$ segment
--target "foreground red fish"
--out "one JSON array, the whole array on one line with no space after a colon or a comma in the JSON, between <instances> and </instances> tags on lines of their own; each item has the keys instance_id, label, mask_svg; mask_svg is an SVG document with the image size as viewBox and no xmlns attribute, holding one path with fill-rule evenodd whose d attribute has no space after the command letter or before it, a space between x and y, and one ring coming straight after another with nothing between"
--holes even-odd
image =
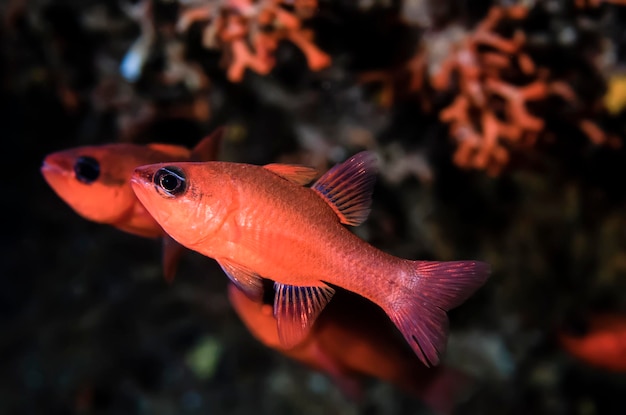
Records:
<instances>
[{"instance_id":1,"label":"foreground red fish","mask_svg":"<svg viewBox=\"0 0 626 415\"><path fill-rule=\"evenodd\" d=\"M454 369L439 367L435 369L428 369L419 361L381 309L362 297L339 289L335 298L320 315L308 337L294 348L284 349L281 344L271 306L261 301L253 301L231 283L228 289L229 299L236 312L253 335L265 345L331 376L335 382L349 397L361 397L362 381L365 377L372 377L391 382L403 390L418 397L439 414L449 414L468 391L471 383L469 377Z\"/></svg>"},{"instance_id":2,"label":"foreground red fish","mask_svg":"<svg viewBox=\"0 0 626 415\"><path fill-rule=\"evenodd\" d=\"M446 311L459 305L486 281L490 270L487 264L474 261L439 262L433 261L412 261L392 256L373 247L350 232L342 224L357 225L363 222L369 213L377 163L373 153L363 152L330 170L310 188L302 187L318 174L314 169L299 166L275 164L264 166L222 162L192 163L164 163L136 168L131 180L135 193L150 213L170 236L183 245L217 260L231 280L252 299L262 297L262 277L275 281L274 311L281 343L285 348L294 347L306 337L318 315L332 297L337 286L365 297L382 308L402 333L420 359L427 365L436 365L446 344L448 321Z\"/></svg>"},{"instance_id":3,"label":"foreground red fish","mask_svg":"<svg viewBox=\"0 0 626 415\"><path fill-rule=\"evenodd\" d=\"M95 222L111 225L121 230L144 237L164 237L164 273L169 280L173 277L181 247L172 241L137 199L130 185L130 178L136 166L164 161L203 160L212 160L216 158L223 130L219 129L205 138L192 150L177 145L161 144L140 145L127 143L121 143L73 148L48 155L44 160L41 171L46 181L60 197L82 217Z\"/></svg>"},{"instance_id":4,"label":"foreground red fish","mask_svg":"<svg viewBox=\"0 0 626 415\"><path fill-rule=\"evenodd\" d=\"M567 330L559 332L559 339L562 345L569 353L590 365L616 372L626 372L626 316L613 314L597 314L575 324Z\"/></svg>"}]
</instances>

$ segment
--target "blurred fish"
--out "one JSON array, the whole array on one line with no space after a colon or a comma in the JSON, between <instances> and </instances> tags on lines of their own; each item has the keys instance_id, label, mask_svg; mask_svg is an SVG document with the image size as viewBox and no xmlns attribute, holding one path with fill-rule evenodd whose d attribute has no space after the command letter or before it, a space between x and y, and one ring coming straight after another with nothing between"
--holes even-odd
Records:
<instances>
[{"instance_id":1,"label":"blurred fish","mask_svg":"<svg viewBox=\"0 0 626 415\"><path fill-rule=\"evenodd\" d=\"M571 354L589 365L616 372L626 372L626 316L615 314L597 314L583 319L578 318L568 323L567 328L561 330L558 335L561 345Z\"/></svg>"},{"instance_id":2,"label":"blurred fish","mask_svg":"<svg viewBox=\"0 0 626 415\"><path fill-rule=\"evenodd\" d=\"M470 377L454 369L441 367L429 370L420 362L382 310L364 298L343 290L337 290L335 300L331 302L320 315L308 336L294 348L288 349L282 347L271 305L262 301L253 301L234 285L229 284L228 293L231 304L252 335L265 345L278 351L315 369L327 373L348 397L357 398L362 397L362 381L367 377L373 377L390 382L406 392L418 397L438 414L450 414L457 403L468 394L472 383Z\"/></svg>"},{"instance_id":3,"label":"blurred fish","mask_svg":"<svg viewBox=\"0 0 626 415\"><path fill-rule=\"evenodd\" d=\"M459 305L486 281L490 271L487 264L475 261L438 262L434 261L412 261L392 256L372 247L341 225L360 225L369 214L377 161L373 153L362 152L330 170L310 188L302 187L318 174L308 167L280 164L261 166L228 162L186 163L163 163L136 168L131 183L139 199L167 233L184 246L216 259L233 283L254 300L263 296L262 277L275 281L274 313L281 343L286 349L295 346L306 337L317 317L332 297L337 286L358 294L376 303L387 313L425 365L436 365L446 344L448 322L446 311Z\"/></svg>"},{"instance_id":4,"label":"blurred fish","mask_svg":"<svg viewBox=\"0 0 626 415\"><path fill-rule=\"evenodd\" d=\"M219 150L223 129L219 129L206 137L192 150L180 146L167 144L156 144L140 145L128 143L119 143L75 148L53 153L45 157L41 170L46 181L59 196L82 217L95 222L111 225L126 232L145 237L163 237L163 264L165 277L169 280L173 278L182 247L171 239L137 199L130 186L130 177L136 166L163 161L202 160L214 160Z\"/></svg>"}]
</instances>

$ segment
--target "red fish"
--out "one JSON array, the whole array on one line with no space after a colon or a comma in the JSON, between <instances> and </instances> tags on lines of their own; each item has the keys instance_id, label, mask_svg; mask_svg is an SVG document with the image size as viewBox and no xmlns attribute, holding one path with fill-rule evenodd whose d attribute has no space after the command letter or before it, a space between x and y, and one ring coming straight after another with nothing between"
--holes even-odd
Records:
<instances>
[{"instance_id":1,"label":"red fish","mask_svg":"<svg viewBox=\"0 0 626 415\"><path fill-rule=\"evenodd\" d=\"M574 356L592 366L616 372L626 372L626 316L614 314L598 314L582 320L578 320L567 329L559 332L559 339L563 347Z\"/></svg>"},{"instance_id":2,"label":"red fish","mask_svg":"<svg viewBox=\"0 0 626 415\"><path fill-rule=\"evenodd\" d=\"M360 296L338 289L336 297L320 315L310 333L303 342L290 349L282 348L271 306L261 301L253 301L234 285L230 284L228 289L229 299L235 310L253 336L267 346L276 350L313 368L327 373L348 397L361 397L362 381L364 377L373 377L393 383L401 389L418 397L439 414L451 413L455 404L470 389L470 378L458 371L448 368L428 369L419 361L381 309Z\"/></svg>"},{"instance_id":3,"label":"red fish","mask_svg":"<svg viewBox=\"0 0 626 415\"><path fill-rule=\"evenodd\" d=\"M192 150L177 145L157 144L140 145L127 143L121 143L73 148L48 155L44 160L41 171L46 181L59 196L82 217L95 222L111 225L126 232L145 237L164 237L164 253L163 257L164 273L168 281L173 278L177 261L181 252L181 247L165 234L161 227L151 216L137 199L130 185L130 178L136 166L164 161L203 160L212 160L216 158L223 130L219 129L205 138Z\"/></svg>"},{"instance_id":4,"label":"red fish","mask_svg":"<svg viewBox=\"0 0 626 415\"><path fill-rule=\"evenodd\" d=\"M306 337L317 317L332 297L337 286L360 295L380 306L400 330L419 358L427 365L436 365L446 344L448 321L446 311L459 305L486 281L490 270L487 264L475 261L411 261L386 254L357 237L341 224L358 225L368 217L378 161L372 152L362 152L330 170L310 188L303 187L317 175L316 170L300 166L273 164L262 166L223 162L194 163L190 162L166 163L137 167L130 181L138 198L167 233L182 245L217 260L232 282L254 300L262 297L262 277L274 281L276 291L274 309L281 344L286 348L295 346Z\"/></svg>"}]
</instances>

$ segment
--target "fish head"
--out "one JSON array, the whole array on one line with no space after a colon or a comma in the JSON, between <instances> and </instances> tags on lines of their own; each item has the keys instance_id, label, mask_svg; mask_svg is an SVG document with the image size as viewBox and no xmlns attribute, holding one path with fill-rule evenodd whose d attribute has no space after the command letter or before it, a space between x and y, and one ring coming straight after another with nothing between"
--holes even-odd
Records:
<instances>
[{"instance_id":1,"label":"fish head","mask_svg":"<svg viewBox=\"0 0 626 415\"><path fill-rule=\"evenodd\" d=\"M181 162L177 163L161 163L137 167L131 178L131 184L136 196L165 232L182 245L195 250L206 241L214 237L230 213L236 208L235 199L235 190L230 186L226 175L217 167L224 163L214 162Z\"/></svg>"},{"instance_id":2,"label":"fish head","mask_svg":"<svg viewBox=\"0 0 626 415\"><path fill-rule=\"evenodd\" d=\"M136 200L129 184L130 176L137 162L134 155L128 153L124 144L81 147L53 153L46 156L41 167L41 171L46 181L50 185L57 195L82 217L99 223L114 224L128 214Z\"/></svg>"}]
</instances>

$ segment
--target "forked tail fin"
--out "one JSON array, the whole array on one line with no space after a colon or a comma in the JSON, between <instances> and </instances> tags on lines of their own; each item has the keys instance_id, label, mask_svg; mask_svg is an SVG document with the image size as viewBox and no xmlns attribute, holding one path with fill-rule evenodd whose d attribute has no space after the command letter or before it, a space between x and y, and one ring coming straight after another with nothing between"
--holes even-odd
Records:
<instances>
[{"instance_id":1,"label":"forked tail fin","mask_svg":"<svg viewBox=\"0 0 626 415\"><path fill-rule=\"evenodd\" d=\"M418 357L426 366L437 365L446 346L448 327L447 311L460 305L480 287L484 284L490 273L490 265L477 261L452 261L448 262L428 261L414 261L412 274L406 277L403 293L395 296L386 308L386 312L401 332Z\"/></svg>"}]
</instances>

